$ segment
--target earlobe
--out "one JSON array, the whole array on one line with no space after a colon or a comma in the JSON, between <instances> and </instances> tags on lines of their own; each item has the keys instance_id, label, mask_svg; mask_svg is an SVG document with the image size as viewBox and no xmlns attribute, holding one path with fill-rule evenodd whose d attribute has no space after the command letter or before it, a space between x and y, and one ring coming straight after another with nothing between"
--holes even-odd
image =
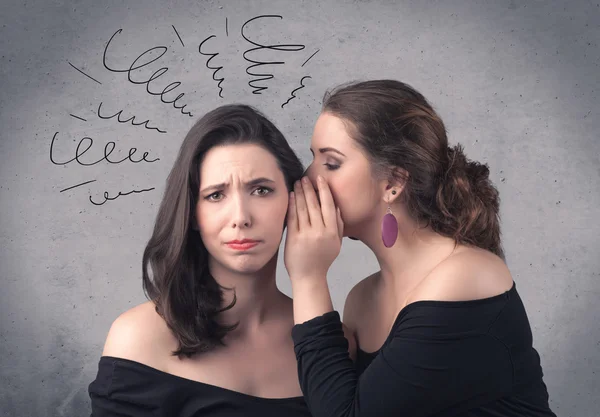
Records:
<instances>
[{"instance_id":1,"label":"earlobe","mask_svg":"<svg viewBox=\"0 0 600 417\"><path fill-rule=\"evenodd\" d=\"M394 202L401 194L404 189L409 176L408 172L406 170L399 168L394 168L389 178L386 186L385 201L389 204Z\"/></svg>"}]
</instances>

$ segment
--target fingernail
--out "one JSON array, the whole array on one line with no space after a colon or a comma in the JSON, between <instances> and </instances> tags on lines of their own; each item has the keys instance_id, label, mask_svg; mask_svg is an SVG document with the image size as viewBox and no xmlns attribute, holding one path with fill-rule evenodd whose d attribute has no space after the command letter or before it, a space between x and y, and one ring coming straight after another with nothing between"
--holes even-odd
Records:
<instances>
[{"instance_id":1,"label":"fingernail","mask_svg":"<svg viewBox=\"0 0 600 417\"><path fill-rule=\"evenodd\" d=\"M323 177L319 174L317 177L317 181L320 182L324 181L323 180Z\"/></svg>"},{"instance_id":2,"label":"fingernail","mask_svg":"<svg viewBox=\"0 0 600 417\"><path fill-rule=\"evenodd\" d=\"M306 185L308 182L308 177L303 177L302 180Z\"/></svg>"}]
</instances>

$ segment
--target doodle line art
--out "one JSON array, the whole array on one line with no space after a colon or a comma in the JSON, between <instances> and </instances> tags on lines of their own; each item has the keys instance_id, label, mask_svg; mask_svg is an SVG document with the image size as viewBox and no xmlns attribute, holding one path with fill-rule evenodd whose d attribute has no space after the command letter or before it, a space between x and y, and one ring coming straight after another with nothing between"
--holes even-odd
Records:
<instances>
[{"instance_id":1,"label":"doodle line art","mask_svg":"<svg viewBox=\"0 0 600 417\"><path fill-rule=\"evenodd\" d=\"M320 50L321 49L317 49L317 51L312 54L301 66L302 67L304 67L305 64L317 54Z\"/></svg>"},{"instance_id":2,"label":"doodle line art","mask_svg":"<svg viewBox=\"0 0 600 417\"><path fill-rule=\"evenodd\" d=\"M56 132L52 139L50 147L50 159L53 164L58 165L66 165L74 161L83 166L92 166L104 161L106 161L111 164L119 164L127 160L133 163L138 163L143 162L152 163L161 159L159 158L150 160L146 159L150 152L144 152L142 158L138 160L133 159L134 154L137 152L137 148L133 147L129 149L128 156L119 161L113 161L108 158L114 150L117 144L113 141L107 142L104 148L104 153L102 158L95 162L90 163L82 162L79 158L85 154L88 150L92 148L94 142L92 138L88 137L85 137L80 140L77 146L75 156L71 159L65 162L57 162L53 156L54 144L59 132ZM86 139L88 143L87 147L82 151L79 150Z\"/></svg>"},{"instance_id":3,"label":"doodle line art","mask_svg":"<svg viewBox=\"0 0 600 417\"><path fill-rule=\"evenodd\" d=\"M291 92L291 95L286 102L281 105L281 109L282 108L289 103L292 99L296 98L295 92L305 87L305 86L303 83L304 80L308 78L313 78L310 76L305 76L301 78L300 83L300 87L299 87L295 89Z\"/></svg>"},{"instance_id":4,"label":"doodle line art","mask_svg":"<svg viewBox=\"0 0 600 417\"><path fill-rule=\"evenodd\" d=\"M173 24L172 27L174 30L179 40L183 47L185 47L184 43L179 33Z\"/></svg>"},{"instance_id":5,"label":"doodle line art","mask_svg":"<svg viewBox=\"0 0 600 417\"><path fill-rule=\"evenodd\" d=\"M205 65L209 69L214 70L212 76L213 80L218 81L217 87L219 88L219 97L223 98L222 93L223 89L220 84L224 81L224 77L216 78L216 73L224 68L222 66L216 67L209 66L210 61L220 53L206 53L202 52L202 48L203 44L212 38L216 37L216 35L211 35L205 39L201 42L198 49L200 54L206 56L210 56Z\"/></svg>"},{"instance_id":6,"label":"doodle line art","mask_svg":"<svg viewBox=\"0 0 600 417\"><path fill-rule=\"evenodd\" d=\"M256 85L258 83L269 80L274 78L274 75L269 73L250 72L255 68L267 65L281 65L285 64L285 61L258 61L248 58L247 54L265 49L286 52L296 52L304 49L306 45L294 44L268 45L264 45L249 39L245 33L246 26L250 23L259 19L272 18L284 19L279 15L261 15L250 19L243 24L241 28L241 34L244 39L254 47L247 50L243 53L243 57L247 62L252 63L246 69L246 73L253 77L260 77L252 79L247 84L253 89L252 94L262 94L261 91L268 89L266 86Z\"/></svg>"},{"instance_id":7,"label":"doodle line art","mask_svg":"<svg viewBox=\"0 0 600 417\"><path fill-rule=\"evenodd\" d=\"M157 86L160 77L165 75L169 70L168 66L163 66L152 73L149 77L142 75L142 70L152 72L150 65L158 66L158 61L169 51L169 47L160 45L148 49L136 57L130 65L113 65L112 56L118 57L116 53L117 35L122 34L124 29L119 29L111 35L104 47L102 62L105 69L113 73L125 73L129 82L135 85L144 85L146 92L152 96L158 96L162 103L171 105L182 114L193 118L192 112L186 110L188 106L184 97L186 93L182 92L175 97L177 87L183 87L181 82L176 80L165 86L162 90ZM242 54L244 60L248 63L245 71L249 78L247 83L253 94L260 94L269 88L269 81L276 78L273 72L267 69L269 65L276 66L286 65L285 60L278 56L270 60L259 58L265 53L299 52L305 49L305 44L287 44L276 41L259 41L249 34L251 28L258 24L269 23L274 19L283 20L283 15L266 14L253 17L244 22L240 29L241 38L250 46ZM60 160L56 156L56 142L60 133L56 131L50 144L50 160L54 165L63 166L73 163L87 167L105 162L112 165L130 162L136 164L144 162L151 163L158 162L160 158L151 158L149 152L142 152L133 147L116 158L116 141L110 141L104 145L104 149L99 158L93 159L84 156L89 151L93 152L94 139L88 136L82 137L77 144L73 158ZM166 130L154 126L150 119L140 121L136 115L127 118L123 115L125 108L115 112L106 110L107 105L100 101L96 110L98 118L104 120L116 119L119 124L129 124L133 126L141 126L148 130L164 134ZM204 64L212 71L212 78L217 84L219 97L223 98L223 86L225 78L222 74L225 66L217 66L213 61L220 53L209 51L209 41L217 36L213 34L205 38L198 46L198 53L208 58ZM89 195L89 202L95 206L101 206L118 198L153 191L156 187L149 187L125 192L120 190L117 194L107 191L98 196ZM313 77L306 75L300 79L299 86L295 86L286 101L281 104L282 109L297 97L298 91L305 87L304 81ZM99 179L90 179L61 189L60 194L97 182ZM98 84L104 84L68 61L71 67ZM171 26L181 46L185 48L185 44L176 26ZM84 122L88 122L88 118L70 112L69 116ZM317 49L302 63L301 67L305 66L321 49ZM225 16L225 35L229 36L229 19ZM261 33L265 33L265 25L257 27Z\"/></svg>"},{"instance_id":8,"label":"doodle line art","mask_svg":"<svg viewBox=\"0 0 600 417\"><path fill-rule=\"evenodd\" d=\"M71 114L69 115L71 116L82 121L88 122L87 121L87 120L81 117Z\"/></svg>"},{"instance_id":9,"label":"doodle line art","mask_svg":"<svg viewBox=\"0 0 600 417\"><path fill-rule=\"evenodd\" d=\"M126 193L119 192L116 196L112 197L111 198L106 190L103 195L104 199L104 201L100 203L96 203L92 198L93 197L89 196L89 201L93 204L97 206L103 205L104 204L108 201L112 201L122 196L126 196L131 194L134 193L141 193L150 191L155 189L155 187L139 190L133 190Z\"/></svg>"},{"instance_id":10,"label":"doodle line art","mask_svg":"<svg viewBox=\"0 0 600 417\"><path fill-rule=\"evenodd\" d=\"M71 67L72 67L85 76L99 84L102 85L102 83L84 72L80 69L76 67L70 62L68 62Z\"/></svg>"},{"instance_id":11,"label":"doodle line art","mask_svg":"<svg viewBox=\"0 0 600 417\"><path fill-rule=\"evenodd\" d=\"M129 82L139 85L146 85L146 92L154 96L159 96L162 102L166 104L172 104L174 108L179 109L182 114L193 117L192 113L183 110L188 105L178 106L177 103L186 93L180 93L173 101L165 101L164 95L178 88L182 83L178 81L170 83L160 92L150 91L150 84L168 71L169 67L163 67L154 72L149 79L142 81L136 81L132 79L132 71L135 71L153 63L159 59L167 52L168 48L164 46L158 46L148 49L137 57L132 63L128 69L118 69L112 68L107 65L107 53L108 49L116 35L124 30L119 28L111 37L107 43L103 55L103 64L106 69L112 72L119 73L127 73ZM138 65L138 60L156 50L162 51L157 57Z\"/></svg>"},{"instance_id":12,"label":"doodle line art","mask_svg":"<svg viewBox=\"0 0 600 417\"><path fill-rule=\"evenodd\" d=\"M97 180L90 180L73 186L68 187L62 190L60 190L61 193L78 187L91 183L95 182Z\"/></svg>"},{"instance_id":13,"label":"doodle line art","mask_svg":"<svg viewBox=\"0 0 600 417\"><path fill-rule=\"evenodd\" d=\"M104 102L100 102L98 106L97 113L98 117L105 120L111 119L117 116L117 121L120 123L126 123L130 122L134 126L143 126L149 130L155 130L161 133L167 133L167 132L156 127L152 127L148 126L149 120L142 122L135 122L135 117L137 116L133 116L126 120L121 120L121 117L123 110L121 110L111 116L105 116L101 115L101 108Z\"/></svg>"}]
</instances>

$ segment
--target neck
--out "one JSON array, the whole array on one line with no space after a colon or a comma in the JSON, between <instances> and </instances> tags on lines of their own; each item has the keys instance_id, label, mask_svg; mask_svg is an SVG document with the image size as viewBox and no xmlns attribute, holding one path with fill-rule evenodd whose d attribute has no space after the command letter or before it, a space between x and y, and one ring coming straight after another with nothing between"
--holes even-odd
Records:
<instances>
[{"instance_id":1,"label":"neck","mask_svg":"<svg viewBox=\"0 0 600 417\"><path fill-rule=\"evenodd\" d=\"M242 336L257 329L268 320L275 316L280 307L285 295L280 292L276 284L277 253L261 270L250 273L241 273L227 268L211 259L209 266L212 275L223 288L223 306L229 305L233 300L235 290L236 303L233 307L220 313L219 321L227 325L239 323L234 331L230 332L230 336Z\"/></svg>"},{"instance_id":2,"label":"neck","mask_svg":"<svg viewBox=\"0 0 600 417\"><path fill-rule=\"evenodd\" d=\"M389 248L384 246L381 236L381 221L386 211L382 210L382 215L376 217L361 229L365 231L357 237L371 249L375 255L381 268L381 278L384 286L400 293L407 293L417 286L436 265L452 253L454 246L454 241L435 232L428 226L424 227L416 222L406 211L403 206L392 208L398 223L398 236L393 246Z\"/></svg>"}]
</instances>

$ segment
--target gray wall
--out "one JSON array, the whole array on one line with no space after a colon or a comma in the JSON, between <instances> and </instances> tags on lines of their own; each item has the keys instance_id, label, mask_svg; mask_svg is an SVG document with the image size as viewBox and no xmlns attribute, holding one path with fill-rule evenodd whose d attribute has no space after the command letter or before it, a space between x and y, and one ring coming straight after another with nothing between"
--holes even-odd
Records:
<instances>
[{"instance_id":1,"label":"gray wall","mask_svg":"<svg viewBox=\"0 0 600 417\"><path fill-rule=\"evenodd\" d=\"M308 143L325 88L354 79L391 77L404 80L422 91L432 101L448 125L451 141L463 143L469 156L487 162L502 196L503 235L509 264L527 308L542 361L553 408L560 416L593 417L600 408L599 212L600 196L600 44L600 6L597 1L315 1L128 1L2 1L0 23L0 281L0 415L5 416L77 416L89 414L87 386L94 377L106 333L112 321L125 310L144 300L141 287L141 253L149 235L166 177L182 139L194 120L206 111L224 103L243 102L257 106L276 121L306 163L310 160ZM373 256L358 243L347 241L330 277L335 306L341 311L346 294L353 284L377 268ZM137 64L158 60L132 73L133 80L146 80L162 66L169 69L149 87L159 92L171 82L182 82L167 98L186 93L177 103L193 114L192 118L127 80L127 74L108 71L102 63L108 40L120 29L106 51L109 68L127 69L144 50L163 45ZM247 24L246 37L264 45L294 44L296 51L256 50L248 58L286 63L257 69L275 76L257 85L269 87L253 95L242 54L253 46L239 34L243 23L259 15L279 15L283 18L261 18ZM86 164L100 160L106 143L115 141L112 161L125 158L130 147L136 147L135 161L146 151L151 162L84 165L74 162L58 165L74 157L78 142L91 136L94 145L79 159ZM222 94L198 47L210 35L203 47L203 53L220 53L208 65L222 68L214 78L223 77ZM148 128L97 117L99 104L105 118L123 109L121 121L135 115L137 123L149 119ZM279 287L291 293L284 267L280 261ZM150 188L154 190L122 196L97 206L105 197ZM304 87L282 108L303 77ZM54 136L54 146L52 163L49 150Z\"/></svg>"}]
</instances>

